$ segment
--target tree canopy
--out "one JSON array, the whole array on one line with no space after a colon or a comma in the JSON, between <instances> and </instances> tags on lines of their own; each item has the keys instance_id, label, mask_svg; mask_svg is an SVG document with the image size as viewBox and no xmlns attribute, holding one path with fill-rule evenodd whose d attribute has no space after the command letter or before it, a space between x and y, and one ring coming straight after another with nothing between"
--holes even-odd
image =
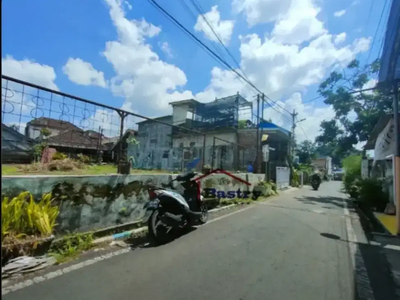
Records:
<instances>
[{"instance_id":1,"label":"tree canopy","mask_svg":"<svg viewBox=\"0 0 400 300\"><path fill-rule=\"evenodd\" d=\"M302 142L296 147L296 152L299 158L299 163L306 164L311 164L312 160L316 158L317 154L315 145L312 141L306 140Z\"/></svg>"},{"instance_id":2,"label":"tree canopy","mask_svg":"<svg viewBox=\"0 0 400 300\"><path fill-rule=\"evenodd\" d=\"M325 98L324 103L332 106L335 112L335 119L323 121L320 125L321 127L321 133L315 140L320 150L331 151L331 155L337 162L349 155L357 152L354 147L359 143L367 141L373 129L380 117L388 113L392 112L392 99L377 88L371 91L357 92L368 87L373 87L378 83L376 79L379 71L380 66L378 60L361 68L358 60L353 60L342 72L334 71L330 75L325 81L320 84L318 91L321 96Z\"/></svg>"}]
</instances>

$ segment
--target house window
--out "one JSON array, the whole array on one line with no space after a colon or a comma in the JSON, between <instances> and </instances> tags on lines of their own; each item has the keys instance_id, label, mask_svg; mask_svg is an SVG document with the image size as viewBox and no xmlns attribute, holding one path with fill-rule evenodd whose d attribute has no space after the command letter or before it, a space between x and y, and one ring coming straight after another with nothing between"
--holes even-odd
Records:
<instances>
[{"instance_id":1,"label":"house window","mask_svg":"<svg viewBox=\"0 0 400 300\"><path fill-rule=\"evenodd\" d=\"M195 146L195 142L190 142L190 147L194 147Z\"/></svg>"},{"instance_id":2,"label":"house window","mask_svg":"<svg viewBox=\"0 0 400 300\"><path fill-rule=\"evenodd\" d=\"M169 158L169 152L167 149L166 151L164 151L162 159L163 158Z\"/></svg>"},{"instance_id":3,"label":"house window","mask_svg":"<svg viewBox=\"0 0 400 300\"><path fill-rule=\"evenodd\" d=\"M191 153L189 151L185 151L184 154L184 159L190 159L191 157Z\"/></svg>"}]
</instances>

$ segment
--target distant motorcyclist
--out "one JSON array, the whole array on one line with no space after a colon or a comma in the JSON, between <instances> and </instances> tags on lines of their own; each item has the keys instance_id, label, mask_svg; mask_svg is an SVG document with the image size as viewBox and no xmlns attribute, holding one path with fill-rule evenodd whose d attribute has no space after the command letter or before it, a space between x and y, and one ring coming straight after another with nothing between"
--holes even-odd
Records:
<instances>
[{"instance_id":1,"label":"distant motorcyclist","mask_svg":"<svg viewBox=\"0 0 400 300\"><path fill-rule=\"evenodd\" d=\"M320 185L322 180L321 181L321 177L318 172L319 171L315 171L313 175L311 177L311 184L314 190L317 190L318 189Z\"/></svg>"}]
</instances>

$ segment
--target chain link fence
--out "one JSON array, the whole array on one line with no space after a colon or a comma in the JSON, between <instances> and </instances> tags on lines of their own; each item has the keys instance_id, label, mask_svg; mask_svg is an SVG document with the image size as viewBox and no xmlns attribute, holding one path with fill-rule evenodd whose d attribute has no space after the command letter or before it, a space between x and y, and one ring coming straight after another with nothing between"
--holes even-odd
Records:
<instances>
[{"instance_id":1,"label":"chain link fence","mask_svg":"<svg viewBox=\"0 0 400 300\"><path fill-rule=\"evenodd\" d=\"M210 113L215 107L208 104L199 111L208 117L205 119L179 111L182 102L188 101L189 106L196 100L180 101L178 107L173 105L173 114L157 118L151 118L78 97L2 75L2 163L29 163L34 159L34 147L46 141L47 146L72 158L83 156L91 157L91 161L129 166L128 168L148 170L161 170L171 172L181 172L188 169L202 170L203 165L234 171L246 172L251 170L256 162L256 141L245 141L247 146L240 144L241 136L251 136L246 132L239 132L237 125L240 113L231 108L228 126L224 126L222 121L216 121L217 127L212 129L211 117ZM242 98L237 95L221 99L221 111L225 111L230 102L242 105L251 106ZM214 113L213 118L218 118L221 114Z\"/></svg>"}]
</instances>

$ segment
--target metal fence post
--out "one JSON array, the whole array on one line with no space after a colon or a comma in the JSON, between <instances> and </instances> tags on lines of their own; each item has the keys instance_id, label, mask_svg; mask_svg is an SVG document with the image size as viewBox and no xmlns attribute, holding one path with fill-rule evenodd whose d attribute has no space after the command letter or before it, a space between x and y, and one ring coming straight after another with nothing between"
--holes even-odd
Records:
<instances>
[{"instance_id":1,"label":"metal fence post","mask_svg":"<svg viewBox=\"0 0 400 300\"><path fill-rule=\"evenodd\" d=\"M128 115L125 112L117 110L118 115L119 113L120 119L120 134L119 143L120 141L119 149L118 168L118 173L121 174L129 174L130 170L130 166L128 169L127 167L126 156L124 152L123 145L123 139L124 123L125 117Z\"/></svg>"},{"instance_id":2,"label":"metal fence post","mask_svg":"<svg viewBox=\"0 0 400 300\"><path fill-rule=\"evenodd\" d=\"M214 169L215 152L215 143L216 139L214 136L213 140L212 151L212 159L211 168Z\"/></svg>"},{"instance_id":3,"label":"metal fence post","mask_svg":"<svg viewBox=\"0 0 400 300\"><path fill-rule=\"evenodd\" d=\"M203 137L203 152L202 150L203 161L202 170L206 164L206 134L204 134Z\"/></svg>"}]
</instances>

